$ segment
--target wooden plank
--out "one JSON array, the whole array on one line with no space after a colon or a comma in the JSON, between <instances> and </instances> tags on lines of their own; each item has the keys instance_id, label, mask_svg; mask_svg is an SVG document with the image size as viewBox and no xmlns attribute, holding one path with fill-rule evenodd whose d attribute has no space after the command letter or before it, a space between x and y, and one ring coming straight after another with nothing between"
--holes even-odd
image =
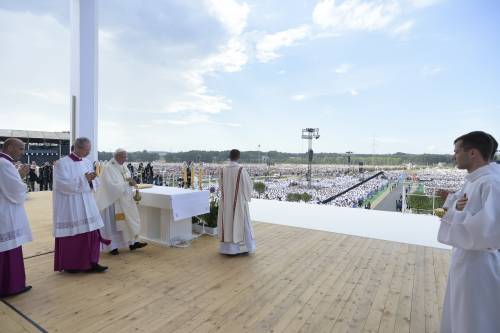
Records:
<instances>
[{"instance_id":1,"label":"wooden plank","mask_svg":"<svg viewBox=\"0 0 500 333\"><path fill-rule=\"evenodd\" d=\"M435 274L434 263L434 259L431 248L425 248L424 253L425 253L424 260L424 276L425 294L424 292L425 331L432 333L437 332L440 326L439 320L441 317L439 311Z\"/></svg>"},{"instance_id":2,"label":"wooden plank","mask_svg":"<svg viewBox=\"0 0 500 333\"><path fill-rule=\"evenodd\" d=\"M0 332L5 333L31 333L40 332L36 327L1 301L0 303Z\"/></svg>"},{"instance_id":3,"label":"wooden plank","mask_svg":"<svg viewBox=\"0 0 500 333\"><path fill-rule=\"evenodd\" d=\"M382 261L382 254L384 250L384 245L390 245L380 241L374 241L375 245L371 250L369 256L363 259L358 269L360 277L354 286L354 288L346 300L345 304L330 311L330 315L332 318L338 313L336 320L329 323L324 327L323 331L341 332L360 331L365 318L362 314L363 312L367 313L373 299L374 294L371 289L367 295L368 286L373 285L371 279L372 275L380 261Z\"/></svg>"},{"instance_id":4,"label":"wooden plank","mask_svg":"<svg viewBox=\"0 0 500 333\"><path fill-rule=\"evenodd\" d=\"M425 332L426 319L425 316L425 247L417 247L416 256L416 260L414 278L412 297L411 319L410 324L410 331L415 333L420 332Z\"/></svg>"},{"instance_id":5,"label":"wooden plank","mask_svg":"<svg viewBox=\"0 0 500 333\"><path fill-rule=\"evenodd\" d=\"M279 330L286 332L294 332L298 331L308 322L313 322L310 317L320 312L322 307L326 307L330 304L326 298L333 295L332 289L333 289L335 285L340 285L343 277L348 276L351 265L356 262L357 255L358 251L360 253L364 249L363 244L366 240L362 238L352 238L346 247L341 244L339 253L338 254L339 260L336 265L331 267L328 278L317 290L312 297L305 301L296 314L289 323L285 322L278 326Z\"/></svg>"},{"instance_id":6,"label":"wooden plank","mask_svg":"<svg viewBox=\"0 0 500 333\"><path fill-rule=\"evenodd\" d=\"M370 245L375 241L371 239L365 239L361 244L357 250L360 250L352 258L347 268L342 274L336 282L320 300L312 313L298 330L300 332L321 332L329 329L335 322L339 313L343 306L347 301L357 281L359 280L361 271L359 268L363 266L366 259L372 252Z\"/></svg>"},{"instance_id":7,"label":"wooden plank","mask_svg":"<svg viewBox=\"0 0 500 333\"><path fill-rule=\"evenodd\" d=\"M407 333L410 331L410 327L411 309L414 279L414 275L416 255L416 245L408 245L407 247L406 258L403 273L401 289L396 317L395 326L394 332L403 332Z\"/></svg>"},{"instance_id":8,"label":"wooden plank","mask_svg":"<svg viewBox=\"0 0 500 333\"><path fill-rule=\"evenodd\" d=\"M407 247L400 244L398 253L396 258L394 258L392 263L395 267L393 277L389 288L389 292L387 297L378 331L381 332L390 332L394 331L396 323L396 317L398 312L398 308L404 277L404 273L405 263L407 259L405 255Z\"/></svg>"},{"instance_id":9,"label":"wooden plank","mask_svg":"<svg viewBox=\"0 0 500 333\"><path fill-rule=\"evenodd\" d=\"M368 332L378 332L384 311L386 300L390 290L390 281L392 281L395 267L391 258L397 253L394 249L397 249L397 243L392 243L393 244L388 250L384 251L383 255L385 263L383 272L381 272L380 282L374 299L368 315L363 328L363 331Z\"/></svg>"}]
</instances>

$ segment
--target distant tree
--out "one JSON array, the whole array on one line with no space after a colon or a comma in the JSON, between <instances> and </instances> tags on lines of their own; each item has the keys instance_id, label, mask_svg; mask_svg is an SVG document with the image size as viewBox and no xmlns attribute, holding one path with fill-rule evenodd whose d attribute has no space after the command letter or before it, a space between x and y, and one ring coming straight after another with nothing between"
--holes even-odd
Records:
<instances>
[{"instance_id":1,"label":"distant tree","mask_svg":"<svg viewBox=\"0 0 500 333\"><path fill-rule=\"evenodd\" d=\"M312 198L313 197L309 194L305 192L303 194L302 192L301 199L301 200L305 202L309 202Z\"/></svg>"},{"instance_id":2,"label":"distant tree","mask_svg":"<svg viewBox=\"0 0 500 333\"><path fill-rule=\"evenodd\" d=\"M266 190L266 185L262 182L255 182L254 185L254 189L258 194L260 199L261 194L263 194Z\"/></svg>"},{"instance_id":3,"label":"distant tree","mask_svg":"<svg viewBox=\"0 0 500 333\"><path fill-rule=\"evenodd\" d=\"M372 165L372 162L378 165L398 165L410 163L417 165L436 165L437 163L452 164L452 156L441 154L408 154L399 152L394 154L382 154L378 155L366 154L353 154L351 157L351 164L356 165L361 161L366 166ZM193 150L193 151L170 153L161 153L166 162L180 163L185 161L189 161L210 163L227 161L229 151L209 151ZM265 153L269 161L271 161L275 164L302 164L307 163L307 153L288 153L273 151ZM345 154L331 153L317 153L314 157L313 164L346 164ZM144 150L140 152L129 153L129 160L147 162L161 159L159 152L149 152ZM253 163L261 157L262 152L256 151L241 151L241 163ZM100 152L100 154L112 154L107 152ZM112 155L101 155L106 157Z\"/></svg>"},{"instance_id":4,"label":"distant tree","mask_svg":"<svg viewBox=\"0 0 500 333\"><path fill-rule=\"evenodd\" d=\"M301 201L302 197L302 195L298 193L288 193L286 199L286 201L294 202L298 202Z\"/></svg>"},{"instance_id":5,"label":"distant tree","mask_svg":"<svg viewBox=\"0 0 500 333\"><path fill-rule=\"evenodd\" d=\"M101 161L106 161L110 160L113 156L113 153L109 152L98 152L98 160Z\"/></svg>"}]
</instances>

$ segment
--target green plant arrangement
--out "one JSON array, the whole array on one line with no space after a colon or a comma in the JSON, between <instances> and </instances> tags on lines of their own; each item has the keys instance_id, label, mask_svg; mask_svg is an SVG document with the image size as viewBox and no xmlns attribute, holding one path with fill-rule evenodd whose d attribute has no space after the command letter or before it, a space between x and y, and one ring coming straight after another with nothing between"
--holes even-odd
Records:
<instances>
[{"instance_id":1,"label":"green plant arrangement","mask_svg":"<svg viewBox=\"0 0 500 333\"><path fill-rule=\"evenodd\" d=\"M201 224L201 221L204 221L206 226L210 228L216 228L217 226L218 209L219 209L218 201L216 198L212 198L210 202L210 208L208 213L194 217L193 218L193 223L196 223Z\"/></svg>"},{"instance_id":2,"label":"green plant arrangement","mask_svg":"<svg viewBox=\"0 0 500 333\"><path fill-rule=\"evenodd\" d=\"M259 197L266 191L266 185L262 182L255 182L253 188L254 186L254 190L258 193Z\"/></svg>"}]
</instances>

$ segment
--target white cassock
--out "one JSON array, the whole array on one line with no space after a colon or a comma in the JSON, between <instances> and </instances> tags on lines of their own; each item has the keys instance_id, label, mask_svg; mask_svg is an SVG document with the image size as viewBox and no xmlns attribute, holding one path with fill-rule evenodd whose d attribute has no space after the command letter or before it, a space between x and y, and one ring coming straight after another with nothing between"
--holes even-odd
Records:
<instances>
[{"instance_id":1,"label":"white cassock","mask_svg":"<svg viewBox=\"0 0 500 333\"><path fill-rule=\"evenodd\" d=\"M32 234L24 207L24 202L26 198L27 188L26 184L22 181L19 172L11 161L6 158L0 158L0 252L11 250L20 246L32 240Z\"/></svg>"},{"instance_id":2,"label":"white cassock","mask_svg":"<svg viewBox=\"0 0 500 333\"><path fill-rule=\"evenodd\" d=\"M94 196L94 192L98 188L99 183L97 178L90 183L86 180L85 173L94 171L92 164L88 159L84 158L79 161L73 161L69 155L60 159L55 163L54 168L53 214L54 216L54 237L63 237L72 236L100 229L103 225L102 219L97 208Z\"/></svg>"},{"instance_id":3,"label":"white cassock","mask_svg":"<svg viewBox=\"0 0 500 333\"><path fill-rule=\"evenodd\" d=\"M499 164L495 162L491 162L490 165L491 168L493 172L494 173L498 175L500 175L500 164Z\"/></svg>"},{"instance_id":4,"label":"white cassock","mask_svg":"<svg viewBox=\"0 0 500 333\"><path fill-rule=\"evenodd\" d=\"M18 171L15 167L12 158L8 155L0 152L0 297L11 295L21 292L26 288L26 279L22 249L23 244L32 240L32 235L24 207L24 202L26 198L27 186L23 182Z\"/></svg>"},{"instance_id":5,"label":"white cassock","mask_svg":"<svg viewBox=\"0 0 500 333\"><path fill-rule=\"evenodd\" d=\"M500 186L500 175L489 165L482 167L467 175L463 188L454 195L454 199L447 212L442 219L437 239L442 243L453 246L446 292L444 302L441 326L441 332L466 333L491 333L500 332L500 251ZM465 193L468 201L463 211L457 211L455 207L457 199L462 197Z\"/></svg>"},{"instance_id":6,"label":"white cassock","mask_svg":"<svg viewBox=\"0 0 500 333\"><path fill-rule=\"evenodd\" d=\"M248 202L251 200L252 188L252 182L247 171L235 162L231 162L221 170L220 182L221 196L218 213L218 236L221 241L219 251L224 254L235 254L249 252L255 252L256 246L250 218Z\"/></svg>"},{"instance_id":7,"label":"white cassock","mask_svg":"<svg viewBox=\"0 0 500 333\"><path fill-rule=\"evenodd\" d=\"M130 172L126 166L118 164L113 157L103 168L100 177L100 186L96 196L97 204L104 222L104 228L100 230L104 238L111 240L111 245L103 247L107 251L126 247L133 244L137 241L140 230L140 217L137 205L133 199L134 192L127 179L131 179Z\"/></svg>"}]
</instances>

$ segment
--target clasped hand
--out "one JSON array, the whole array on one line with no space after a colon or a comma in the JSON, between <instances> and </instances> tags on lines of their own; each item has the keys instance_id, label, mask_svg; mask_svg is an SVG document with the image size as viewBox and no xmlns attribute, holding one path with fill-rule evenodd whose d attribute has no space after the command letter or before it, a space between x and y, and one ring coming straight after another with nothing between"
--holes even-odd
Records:
<instances>
[{"instance_id":1,"label":"clasped hand","mask_svg":"<svg viewBox=\"0 0 500 333\"><path fill-rule=\"evenodd\" d=\"M464 194L464 196L457 200L456 205L456 210L460 211L464 211L463 210L468 201L466 194Z\"/></svg>"},{"instance_id":2,"label":"clasped hand","mask_svg":"<svg viewBox=\"0 0 500 333\"><path fill-rule=\"evenodd\" d=\"M23 164L19 167L18 171L21 177L22 178L26 177L29 173L30 169L30 166L25 164Z\"/></svg>"},{"instance_id":3,"label":"clasped hand","mask_svg":"<svg viewBox=\"0 0 500 333\"><path fill-rule=\"evenodd\" d=\"M89 182L93 180L97 177L97 174L94 172L87 172L86 174L85 172L85 176L86 178Z\"/></svg>"}]
</instances>

